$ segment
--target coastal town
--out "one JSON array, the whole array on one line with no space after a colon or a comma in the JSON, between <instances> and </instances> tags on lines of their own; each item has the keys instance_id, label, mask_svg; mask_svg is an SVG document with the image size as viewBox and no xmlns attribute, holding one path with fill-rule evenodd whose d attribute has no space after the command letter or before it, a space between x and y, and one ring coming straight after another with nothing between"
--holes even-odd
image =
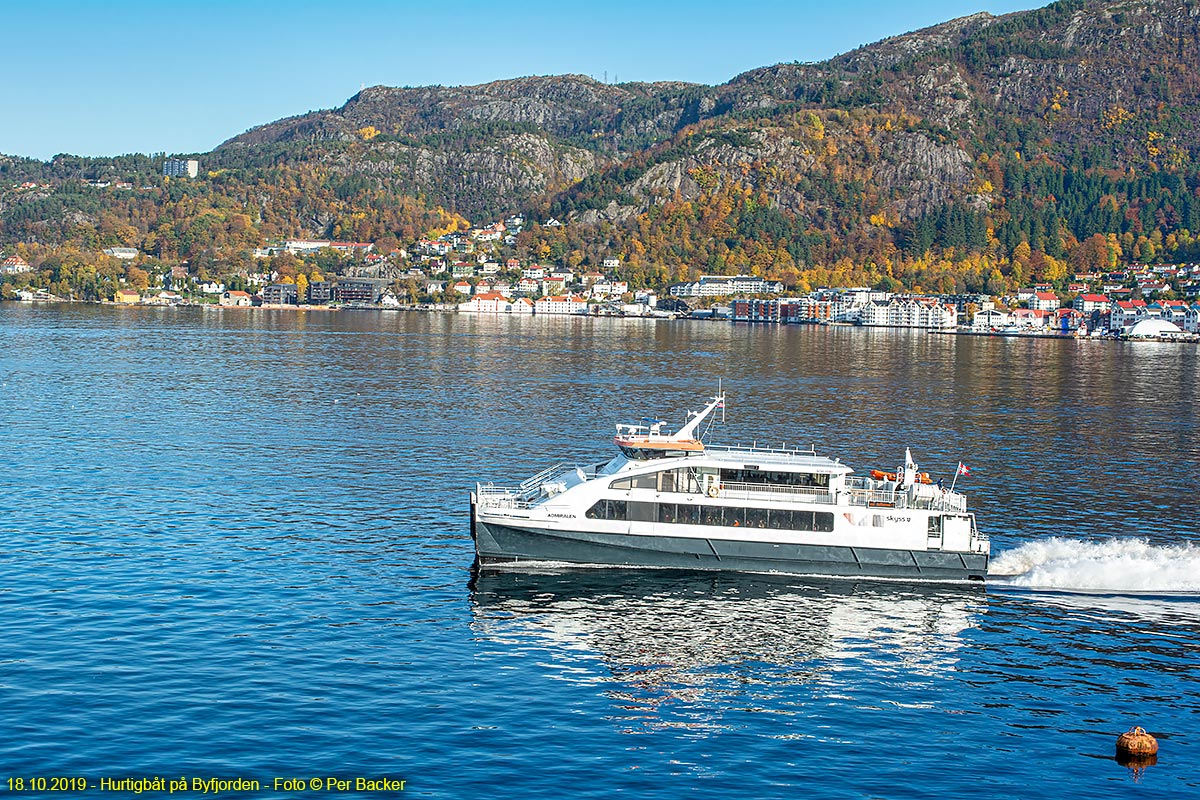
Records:
<instances>
[{"instance_id":1,"label":"coastal town","mask_svg":"<svg viewBox=\"0 0 1200 800\"><path fill-rule=\"evenodd\" d=\"M402 246L399 241L374 242L321 239L282 239L253 248L250 268L197 270L187 263L166 264L131 246L108 246L98 255L113 267L107 294L90 298L63 296L40 286L37 267L22 256L20 246L0 255L0 298L26 302L66 302L82 300L127 305L318 310L361 309L433 311L493 315L577 315L722 320L745 323L847 325L1013 336L1076 336L1200 340L1200 263L1146 264L1076 274L1055 284L1036 283L1010 294L901 292L892 287L825 287L803 292L758 274L710 275L692 269L693 279L661 286L641 286L625 280L620 255L607 255L592 267L517 258L517 237L526 226L525 216L515 214L483 225L433 233ZM162 166L163 177L184 180L198 176L197 160L167 159ZM568 224L550 217L539 226L552 229Z\"/></svg>"},{"instance_id":2,"label":"coastal town","mask_svg":"<svg viewBox=\"0 0 1200 800\"><path fill-rule=\"evenodd\" d=\"M581 315L703 319L776 324L837 324L1028 336L1103 336L1166 339L1200 339L1200 264L1140 265L1104 273L1080 273L1062 291L1049 284L1036 284L1007 297L978 294L910 294L863 287L821 289L792 294L783 283L752 275L698 275L697 280L669 285L662 291L622 281L619 257L605 257L599 269L581 270L496 257L506 242L509 246L526 221L519 215L486 226L419 240L411 252L398 248L382 253L372 242L288 239L253 251L263 269L221 279L197 277L181 264L147 277L140 289L124 276L109 302L125 305L177 306L182 305L310 310L379 309L518 315ZM0 258L0 279L16 287L10 299L27 302L69 301L23 282L35 269L17 253ZM106 247L103 255L131 265L143 257L134 247ZM327 276L312 267L323 253L334 257L342 272ZM283 255L283 269L270 268ZM562 225L551 218L545 225Z\"/></svg>"}]
</instances>

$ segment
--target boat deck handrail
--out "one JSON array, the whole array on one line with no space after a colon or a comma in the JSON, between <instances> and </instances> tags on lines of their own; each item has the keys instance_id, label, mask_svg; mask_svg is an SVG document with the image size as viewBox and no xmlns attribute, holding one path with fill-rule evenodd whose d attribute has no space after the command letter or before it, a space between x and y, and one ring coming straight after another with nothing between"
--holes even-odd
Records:
<instances>
[{"instance_id":1,"label":"boat deck handrail","mask_svg":"<svg viewBox=\"0 0 1200 800\"><path fill-rule=\"evenodd\" d=\"M946 492L938 496L911 495L905 490L894 490L873 485L865 479L856 479L853 483L848 480L846 488L839 490L835 493L824 487L789 486L785 485L729 482L721 484L721 496L739 499L777 499L834 505L839 504L883 508L935 510L966 512L966 498L957 493Z\"/></svg>"}]
</instances>

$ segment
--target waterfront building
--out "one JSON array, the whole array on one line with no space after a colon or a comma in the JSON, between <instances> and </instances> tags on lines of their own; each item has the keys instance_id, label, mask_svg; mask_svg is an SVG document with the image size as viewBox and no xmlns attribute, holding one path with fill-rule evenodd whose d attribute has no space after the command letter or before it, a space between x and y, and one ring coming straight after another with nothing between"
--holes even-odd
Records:
<instances>
[{"instance_id":1,"label":"waterfront building","mask_svg":"<svg viewBox=\"0 0 1200 800\"><path fill-rule=\"evenodd\" d=\"M248 307L253 305L253 299L251 295L245 291L235 290L231 290L223 293L220 303L222 306L243 307Z\"/></svg>"},{"instance_id":2,"label":"waterfront building","mask_svg":"<svg viewBox=\"0 0 1200 800\"><path fill-rule=\"evenodd\" d=\"M978 311L974 316L972 323L972 329L986 331L995 328L1002 328L1012 323L1011 315L1006 312L993 308Z\"/></svg>"},{"instance_id":3,"label":"waterfront building","mask_svg":"<svg viewBox=\"0 0 1200 800\"><path fill-rule=\"evenodd\" d=\"M298 301L298 290L296 284L282 283L274 283L262 288L263 303L271 305L296 305Z\"/></svg>"},{"instance_id":4,"label":"waterfront building","mask_svg":"<svg viewBox=\"0 0 1200 800\"><path fill-rule=\"evenodd\" d=\"M587 303L583 298L573 295L565 295L561 296L548 296L538 299L534 305L534 310L537 314L560 315L583 314L587 313Z\"/></svg>"},{"instance_id":5,"label":"waterfront building","mask_svg":"<svg viewBox=\"0 0 1200 800\"><path fill-rule=\"evenodd\" d=\"M313 281L308 284L308 302L311 304L325 304L332 301L334 294L333 290L334 284L329 281Z\"/></svg>"},{"instance_id":6,"label":"waterfront building","mask_svg":"<svg viewBox=\"0 0 1200 800\"><path fill-rule=\"evenodd\" d=\"M533 303L527 298L511 299L497 292L478 293L469 301L459 304L457 309L461 312L476 313L482 313L533 314Z\"/></svg>"},{"instance_id":7,"label":"waterfront building","mask_svg":"<svg viewBox=\"0 0 1200 800\"><path fill-rule=\"evenodd\" d=\"M1052 312L1042 309L1016 308L1011 313L1012 324L1018 327L1033 330L1045 329L1050 326Z\"/></svg>"},{"instance_id":8,"label":"waterfront building","mask_svg":"<svg viewBox=\"0 0 1200 800\"><path fill-rule=\"evenodd\" d=\"M862 312L862 326L941 329L956 327L958 319L958 310L952 306L930 298L893 297L889 302L874 302L867 305Z\"/></svg>"},{"instance_id":9,"label":"waterfront building","mask_svg":"<svg viewBox=\"0 0 1200 800\"><path fill-rule=\"evenodd\" d=\"M1185 322L1187 310L1187 305L1184 301L1178 300L1162 300L1156 302L1160 309L1159 316L1163 319L1169 321L1182 328Z\"/></svg>"},{"instance_id":10,"label":"waterfront building","mask_svg":"<svg viewBox=\"0 0 1200 800\"><path fill-rule=\"evenodd\" d=\"M1195 333L1200 333L1200 302L1193 302L1187 309L1183 329L1188 332Z\"/></svg>"},{"instance_id":11,"label":"waterfront building","mask_svg":"<svg viewBox=\"0 0 1200 800\"><path fill-rule=\"evenodd\" d=\"M131 289L120 289L115 294L115 302L125 304L135 304L141 301L140 293Z\"/></svg>"},{"instance_id":12,"label":"waterfront building","mask_svg":"<svg viewBox=\"0 0 1200 800\"><path fill-rule=\"evenodd\" d=\"M1111 331L1119 332L1131 327L1139 320L1149 317L1146 302L1141 300L1115 300L1110 308L1110 322L1109 327Z\"/></svg>"},{"instance_id":13,"label":"waterfront building","mask_svg":"<svg viewBox=\"0 0 1200 800\"><path fill-rule=\"evenodd\" d=\"M809 321L807 316L808 298L780 298L776 299L741 299L733 301L731 319L736 322L757 322L782 324Z\"/></svg>"},{"instance_id":14,"label":"waterfront building","mask_svg":"<svg viewBox=\"0 0 1200 800\"><path fill-rule=\"evenodd\" d=\"M367 281L339 281L334 285L334 300L340 303L374 304L379 294L374 283Z\"/></svg>"}]
</instances>

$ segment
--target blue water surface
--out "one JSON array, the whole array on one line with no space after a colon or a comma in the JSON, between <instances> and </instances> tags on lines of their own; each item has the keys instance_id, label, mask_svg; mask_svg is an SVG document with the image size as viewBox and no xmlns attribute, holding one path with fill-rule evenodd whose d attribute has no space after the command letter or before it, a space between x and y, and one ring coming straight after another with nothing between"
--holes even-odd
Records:
<instances>
[{"instance_id":1,"label":"blue water surface","mask_svg":"<svg viewBox=\"0 0 1200 800\"><path fill-rule=\"evenodd\" d=\"M1137 595L621 570L473 574L466 498L477 480L517 481L559 460L592 463L609 455L613 423L650 414L679 420L724 381L731 403L721 442L808 443L863 470L894 467L909 445L926 470L949 477L960 459L973 467L963 486L998 552L1044 537L1137 538L1163 548L1196 541L1198 350L1178 345L979 339L892 331L362 312L321 313L0 305L0 490L0 790L11 777L245 777L265 784L258 796L318 796L270 789L274 777L404 778L403 797L513 797L1182 798L1200 794L1200 597L1153 592ZM1113 760L1115 736L1137 723L1154 732L1162 747L1156 764L1131 770Z\"/></svg>"}]
</instances>

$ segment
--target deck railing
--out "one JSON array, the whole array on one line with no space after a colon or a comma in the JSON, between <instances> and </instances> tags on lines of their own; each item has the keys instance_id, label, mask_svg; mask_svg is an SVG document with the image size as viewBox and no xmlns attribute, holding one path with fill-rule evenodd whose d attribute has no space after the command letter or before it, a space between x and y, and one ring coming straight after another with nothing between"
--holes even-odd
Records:
<instances>
[{"instance_id":1,"label":"deck railing","mask_svg":"<svg viewBox=\"0 0 1200 800\"><path fill-rule=\"evenodd\" d=\"M721 484L719 497L746 500L761 499L834 505L838 503L871 508L915 509L967 513L967 499L957 492L943 491L928 495L911 496L909 490L866 478L846 477L844 486L834 491L826 487L728 482ZM477 485L477 499L480 506L522 509L530 508L546 494L544 487L582 471L584 479L595 479L603 463L582 468L566 464L557 464L512 487L501 486L491 483Z\"/></svg>"},{"instance_id":2,"label":"deck railing","mask_svg":"<svg viewBox=\"0 0 1200 800\"><path fill-rule=\"evenodd\" d=\"M581 472L584 480L595 478L603 464L580 467L564 463L560 463L548 468L525 480L515 487L500 486L493 483L477 483L477 503L481 506L507 508L530 508L544 495L543 488L568 476L574 477Z\"/></svg>"}]
</instances>

